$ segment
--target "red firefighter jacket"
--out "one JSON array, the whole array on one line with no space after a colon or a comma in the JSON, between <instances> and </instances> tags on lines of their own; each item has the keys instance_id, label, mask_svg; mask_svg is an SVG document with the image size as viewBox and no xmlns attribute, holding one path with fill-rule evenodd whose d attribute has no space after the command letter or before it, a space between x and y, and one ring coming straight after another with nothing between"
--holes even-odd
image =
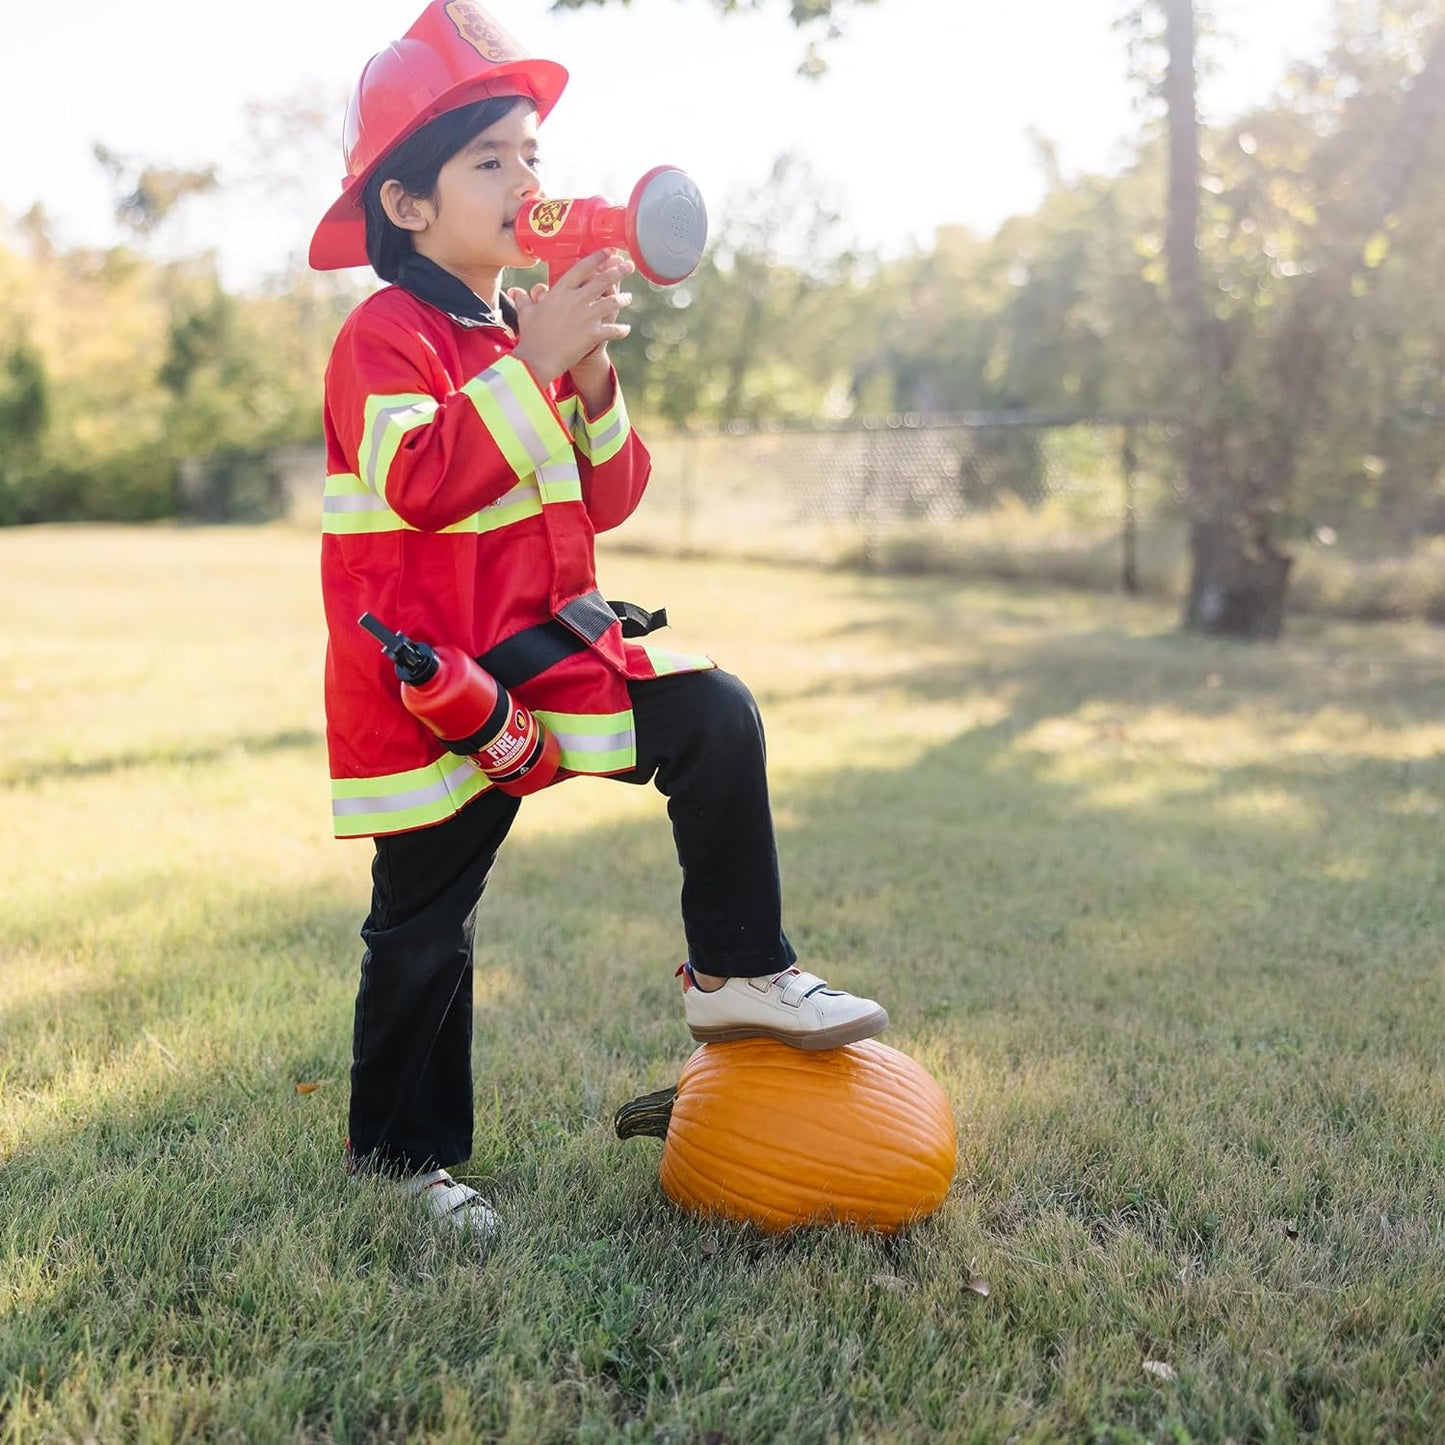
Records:
<instances>
[{"instance_id":1,"label":"red firefighter jacket","mask_svg":"<svg viewBox=\"0 0 1445 1445\"><path fill-rule=\"evenodd\" d=\"M638 504L649 476L650 456L630 426L616 375L612 404L592 418L566 379L547 387L510 353L516 339L504 326L465 324L396 286L375 293L352 313L339 333L326 374L325 422L328 462L323 518L322 589L329 632L325 691L335 833L343 838L411 831L449 818L491 785L471 760L452 754L403 707L393 666L357 620L364 611L418 641L450 643L477 657L524 630L559 617L586 644L512 690L560 739L563 768L573 773L615 773L635 766L635 741L627 681L713 666L708 658L675 653L650 638L627 642L596 587L593 535L623 522Z\"/></svg>"}]
</instances>

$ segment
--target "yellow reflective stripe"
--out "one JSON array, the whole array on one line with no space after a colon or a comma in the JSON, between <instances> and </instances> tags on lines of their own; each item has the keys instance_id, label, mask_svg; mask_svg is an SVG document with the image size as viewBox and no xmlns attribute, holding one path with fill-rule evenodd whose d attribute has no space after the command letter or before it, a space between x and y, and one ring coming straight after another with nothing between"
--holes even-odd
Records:
<instances>
[{"instance_id":1,"label":"yellow reflective stripe","mask_svg":"<svg viewBox=\"0 0 1445 1445\"><path fill-rule=\"evenodd\" d=\"M537 467L536 478L543 502L549 504L565 502L581 502L582 494L580 476L575 456L570 455Z\"/></svg>"},{"instance_id":2,"label":"yellow reflective stripe","mask_svg":"<svg viewBox=\"0 0 1445 1445\"><path fill-rule=\"evenodd\" d=\"M409 527L389 509L378 511L355 512L335 514L329 512L323 513L321 530L323 534L342 535L372 534L405 530L416 530Z\"/></svg>"},{"instance_id":3,"label":"yellow reflective stripe","mask_svg":"<svg viewBox=\"0 0 1445 1445\"><path fill-rule=\"evenodd\" d=\"M658 643L641 639L634 643L646 654L657 677L681 672L711 670L716 666L713 660L703 654L692 654L676 651Z\"/></svg>"},{"instance_id":4,"label":"yellow reflective stripe","mask_svg":"<svg viewBox=\"0 0 1445 1445\"><path fill-rule=\"evenodd\" d=\"M570 451L571 438L523 362L506 355L462 386L461 391L472 401L489 433L518 477L524 478L561 451Z\"/></svg>"},{"instance_id":5,"label":"yellow reflective stripe","mask_svg":"<svg viewBox=\"0 0 1445 1445\"><path fill-rule=\"evenodd\" d=\"M371 395L366 400L362 438L358 451L359 475L379 497L385 497L387 478L391 464L407 433L430 422L438 411L438 403L433 397L420 394Z\"/></svg>"},{"instance_id":6,"label":"yellow reflective stripe","mask_svg":"<svg viewBox=\"0 0 1445 1445\"><path fill-rule=\"evenodd\" d=\"M577 429L580 424L581 406L580 398L574 394L557 400L555 404L564 426L575 435Z\"/></svg>"},{"instance_id":7,"label":"yellow reflective stripe","mask_svg":"<svg viewBox=\"0 0 1445 1445\"><path fill-rule=\"evenodd\" d=\"M322 532L334 534L358 534L410 529L356 474L332 474L327 477L322 507Z\"/></svg>"},{"instance_id":8,"label":"yellow reflective stripe","mask_svg":"<svg viewBox=\"0 0 1445 1445\"><path fill-rule=\"evenodd\" d=\"M446 533L486 533L539 514L542 510L542 500L536 478L529 477L491 504L468 517L442 530Z\"/></svg>"},{"instance_id":9,"label":"yellow reflective stripe","mask_svg":"<svg viewBox=\"0 0 1445 1445\"><path fill-rule=\"evenodd\" d=\"M620 387L617 387L613 404L595 420L587 419L585 407L579 405L571 425L574 438L580 451L595 465L608 461L622 449L630 431L630 422Z\"/></svg>"},{"instance_id":10,"label":"yellow reflective stripe","mask_svg":"<svg viewBox=\"0 0 1445 1445\"><path fill-rule=\"evenodd\" d=\"M419 530L404 521L381 500L363 486L361 494L341 493L323 498L322 532L334 534L365 534L392 531ZM480 534L496 530L541 513L543 504L536 480L530 477L492 504L440 530L444 534Z\"/></svg>"},{"instance_id":11,"label":"yellow reflective stripe","mask_svg":"<svg viewBox=\"0 0 1445 1445\"><path fill-rule=\"evenodd\" d=\"M333 778L332 787L334 831L337 837L352 837L401 831L441 821L457 812L466 803L492 785L472 760L449 755L421 768L395 774L366 778Z\"/></svg>"},{"instance_id":12,"label":"yellow reflective stripe","mask_svg":"<svg viewBox=\"0 0 1445 1445\"><path fill-rule=\"evenodd\" d=\"M545 727L556 735L561 748L562 767L577 773L610 773L634 767L636 762L636 738L631 710L610 714L572 714L539 709L535 713Z\"/></svg>"}]
</instances>

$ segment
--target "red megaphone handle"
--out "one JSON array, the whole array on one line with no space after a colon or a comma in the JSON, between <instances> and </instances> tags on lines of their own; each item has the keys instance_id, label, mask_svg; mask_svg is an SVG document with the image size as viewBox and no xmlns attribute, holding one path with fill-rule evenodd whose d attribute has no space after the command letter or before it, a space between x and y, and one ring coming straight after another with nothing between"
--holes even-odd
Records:
<instances>
[{"instance_id":1,"label":"red megaphone handle","mask_svg":"<svg viewBox=\"0 0 1445 1445\"><path fill-rule=\"evenodd\" d=\"M605 206L585 214L580 218L573 243L564 253L554 255L548 261L548 285L552 285L584 255L606 248L627 248L627 218L623 207Z\"/></svg>"}]
</instances>

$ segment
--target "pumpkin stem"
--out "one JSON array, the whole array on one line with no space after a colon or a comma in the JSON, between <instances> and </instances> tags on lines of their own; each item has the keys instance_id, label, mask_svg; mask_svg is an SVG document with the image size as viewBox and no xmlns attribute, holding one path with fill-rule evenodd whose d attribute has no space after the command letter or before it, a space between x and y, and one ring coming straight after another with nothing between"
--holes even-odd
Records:
<instances>
[{"instance_id":1,"label":"pumpkin stem","mask_svg":"<svg viewBox=\"0 0 1445 1445\"><path fill-rule=\"evenodd\" d=\"M676 1085L637 1098L621 1106L615 1115L614 1125L617 1136L623 1138L645 1135L661 1138L666 1137L677 1090Z\"/></svg>"}]
</instances>

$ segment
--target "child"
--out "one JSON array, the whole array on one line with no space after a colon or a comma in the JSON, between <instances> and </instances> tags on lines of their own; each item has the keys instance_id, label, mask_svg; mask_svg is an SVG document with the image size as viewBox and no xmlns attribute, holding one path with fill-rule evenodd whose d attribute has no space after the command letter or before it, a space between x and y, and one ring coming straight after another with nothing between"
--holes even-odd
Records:
<instances>
[{"instance_id":1,"label":"child","mask_svg":"<svg viewBox=\"0 0 1445 1445\"><path fill-rule=\"evenodd\" d=\"M321 576L329 633L325 684L336 835L374 839L373 891L355 1011L349 1149L352 1166L393 1176L432 1213L485 1239L497 1226L489 1203L446 1171L470 1155L472 1134L471 999L474 919L489 871L520 805L467 759L452 754L402 706L393 667L357 619L366 611L417 640L453 643L476 657L560 739L563 769L654 784L667 798L682 875L684 1019L696 1040L768 1035L802 1048L833 1048L880 1032L887 1012L801 971L784 931L760 717L746 687L704 658L679 655L651 640L648 614L604 603L594 576L593 533L619 525L640 501L650 458L631 426L606 348L630 329L619 320L630 259L606 250L583 258L552 286L502 293L502 269L531 264L511 229L519 208L540 194L537 130L566 83L561 66L528 57L473 0L433 0L407 33L366 66L345 120L346 184L312 239L310 261L318 270L369 263L388 285L359 305L340 330L326 375L327 475Z\"/></svg>"}]
</instances>

